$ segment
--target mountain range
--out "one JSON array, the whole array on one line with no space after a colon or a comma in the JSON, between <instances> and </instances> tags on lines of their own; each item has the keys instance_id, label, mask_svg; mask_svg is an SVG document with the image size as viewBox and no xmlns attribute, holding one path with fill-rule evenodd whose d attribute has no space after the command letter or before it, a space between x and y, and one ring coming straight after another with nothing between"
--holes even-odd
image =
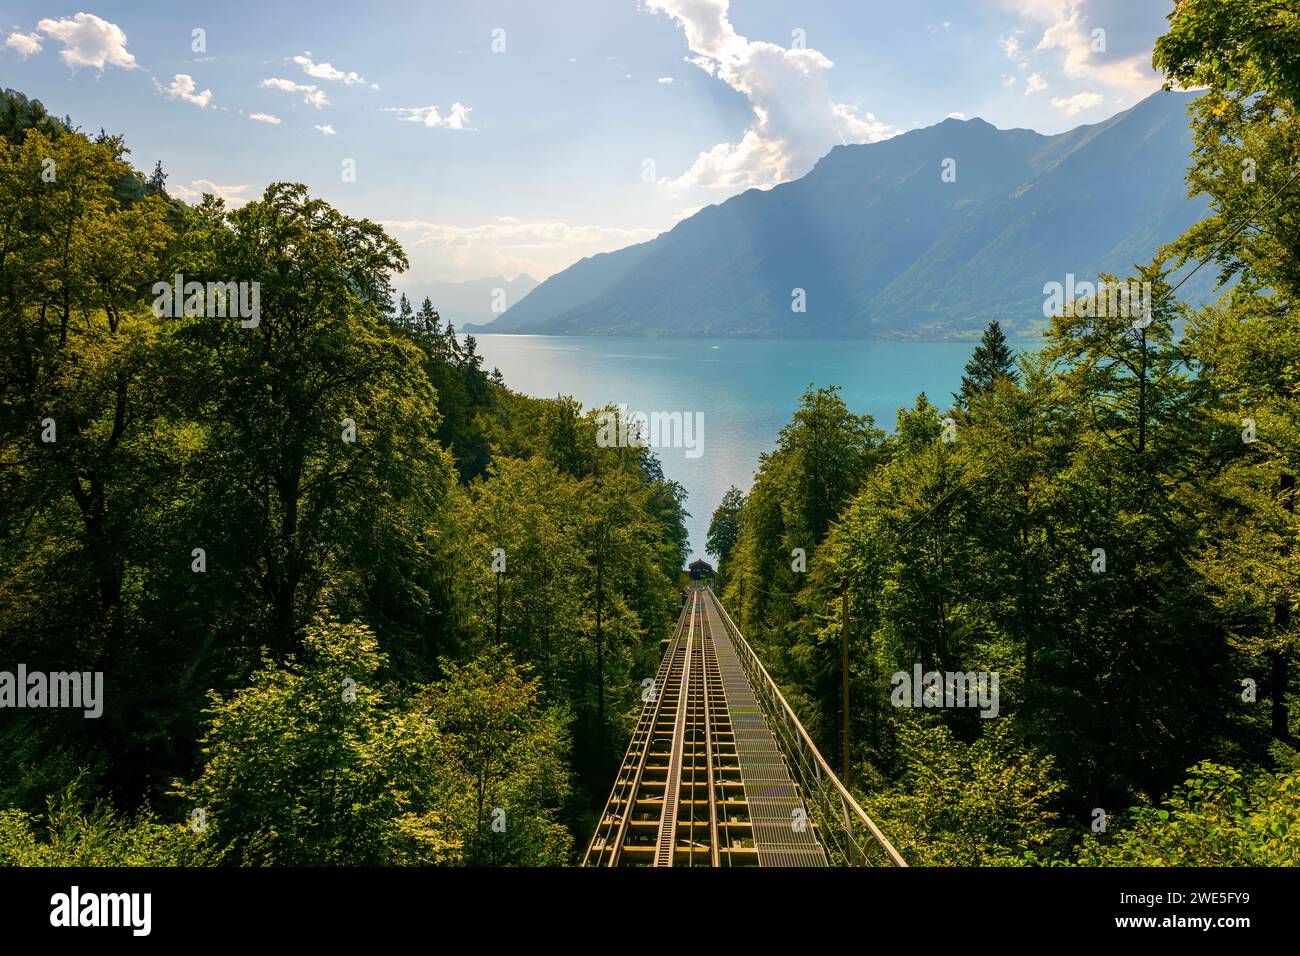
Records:
<instances>
[{"instance_id":1,"label":"mountain range","mask_svg":"<svg viewBox=\"0 0 1300 956\"><path fill-rule=\"evenodd\" d=\"M1207 213L1204 199L1188 200L1184 177L1192 144L1187 107L1195 94L1161 91L1105 121L1049 136L1027 129L999 129L980 119L951 119L876 143L835 147L802 178L766 189L752 189L692 215L650 241L581 260L538 285L494 322L492 332L697 336L872 337L938 338L971 334L996 317L1013 333L1032 334L1044 326L1045 283L1094 280L1101 271L1124 277ZM1212 292L1214 277L1205 269L1179 291L1188 300L1201 301Z\"/></svg>"}]
</instances>

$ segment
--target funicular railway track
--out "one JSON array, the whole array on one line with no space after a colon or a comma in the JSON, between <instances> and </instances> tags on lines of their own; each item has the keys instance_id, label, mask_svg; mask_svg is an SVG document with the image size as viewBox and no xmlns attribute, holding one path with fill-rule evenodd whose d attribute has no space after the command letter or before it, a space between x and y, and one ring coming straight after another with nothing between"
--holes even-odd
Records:
<instances>
[{"instance_id":1,"label":"funicular railway track","mask_svg":"<svg viewBox=\"0 0 1300 956\"><path fill-rule=\"evenodd\" d=\"M804 765L788 763L751 682L752 656L709 587L693 587L672 635L583 862L584 866L826 866L837 860L823 846L820 827L790 769ZM903 863L890 846L891 862Z\"/></svg>"}]
</instances>

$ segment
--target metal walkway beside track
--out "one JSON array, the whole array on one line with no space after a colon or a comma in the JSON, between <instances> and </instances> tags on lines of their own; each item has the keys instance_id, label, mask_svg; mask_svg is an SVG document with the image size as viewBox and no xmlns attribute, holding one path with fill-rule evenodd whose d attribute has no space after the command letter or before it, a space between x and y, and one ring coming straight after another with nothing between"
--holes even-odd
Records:
<instances>
[{"instance_id":1,"label":"metal walkway beside track","mask_svg":"<svg viewBox=\"0 0 1300 956\"><path fill-rule=\"evenodd\" d=\"M831 772L709 587L692 586L582 864L586 866L795 866L862 865L872 862L906 865ZM776 709L778 721L771 725L767 711Z\"/></svg>"}]
</instances>

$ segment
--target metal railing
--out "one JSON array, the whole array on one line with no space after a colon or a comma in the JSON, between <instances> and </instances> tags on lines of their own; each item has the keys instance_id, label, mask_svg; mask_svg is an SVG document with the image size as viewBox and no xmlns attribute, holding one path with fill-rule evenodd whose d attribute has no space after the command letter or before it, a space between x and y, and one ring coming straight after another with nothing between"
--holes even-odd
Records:
<instances>
[{"instance_id":1,"label":"metal railing","mask_svg":"<svg viewBox=\"0 0 1300 956\"><path fill-rule=\"evenodd\" d=\"M878 865L907 866L906 862L832 771L755 653L710 587L710 593L739 653L740 661L780 743L793 776L804 792L806 801L833 863L837 865L860 866Z\"/></svg>"}]
</instances>

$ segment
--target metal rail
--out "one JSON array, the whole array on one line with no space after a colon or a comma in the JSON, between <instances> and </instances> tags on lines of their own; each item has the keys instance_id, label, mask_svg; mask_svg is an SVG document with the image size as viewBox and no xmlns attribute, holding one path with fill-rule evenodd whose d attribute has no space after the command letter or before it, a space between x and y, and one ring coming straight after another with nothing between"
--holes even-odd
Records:
<instances>
[{"instance_id":1,"label":"metal rail","mask_svg":"<svg viewBox=\"0 0 1300 956\"><path fill-rule=\"evenodd\" d=\"M685 666L681 667L679 678L675 685L677 703L660 819L659 836L655 862L655 866L672 866L676 839L686 729L692 689L690 681L694 659L697 595L692 595L691 622L688 627L684 651Z\"/></svg>"},{"instance_id":2,"label":"metal rail","mask_svg":"<svg viewBox=\"0 0 1300 956\"><path fill-rule=\"evenodd\" d=\"M867 863L883 853L883 862L906 865L832 774L710 588L693 586L657 673L654 692L646 701L602 815L583 860L584 866L819 866Z\"/></svg>"},{"instance_id":3,"label":"metal rail","mask_svg":"<svg viewBox=\"0 0 1300 956\"><path fill-rule=\"evenodd\" d=\"M759 861L749 820L728 705L720 681L709 618L704 613L704 592L693 588L662 661L653 694L646 703L607 804L583 861L585 865L725 866L754 865Z\"/></svg>"},{"instance_id":4,"label":"metal rail","mask_svg":"<svg viewBox=\"0 0 1300 956\"><path fill-rule=\"evenodd\" d=\"M707 596L720 613L724 624L740 654L740 660L778 738L794 776L807 796L817 820L818 828L832 850L833 862L838 865L884 865L907 866L906 862L840 781L822 756L757 656L710 588Z\"/></svg>"},{"instance_id":5,"label":"metal rail","mask_svg":"<svg viewBox=\"0 0 1300 956\"><path fill-rule=\"evenodd\" d=\"M603 814L583 861L583 866L618 865L622 847L627 837L630 823L637 808L636 796L640 791L651 749L650 745L663 708L663 697L659 690L667 685L677 645L684 630L690 626L690 617L684 612L680 617L672 639L657 674L652 695L645 704L622 765L614 783Z\"/></svg>"}]
</instances>

